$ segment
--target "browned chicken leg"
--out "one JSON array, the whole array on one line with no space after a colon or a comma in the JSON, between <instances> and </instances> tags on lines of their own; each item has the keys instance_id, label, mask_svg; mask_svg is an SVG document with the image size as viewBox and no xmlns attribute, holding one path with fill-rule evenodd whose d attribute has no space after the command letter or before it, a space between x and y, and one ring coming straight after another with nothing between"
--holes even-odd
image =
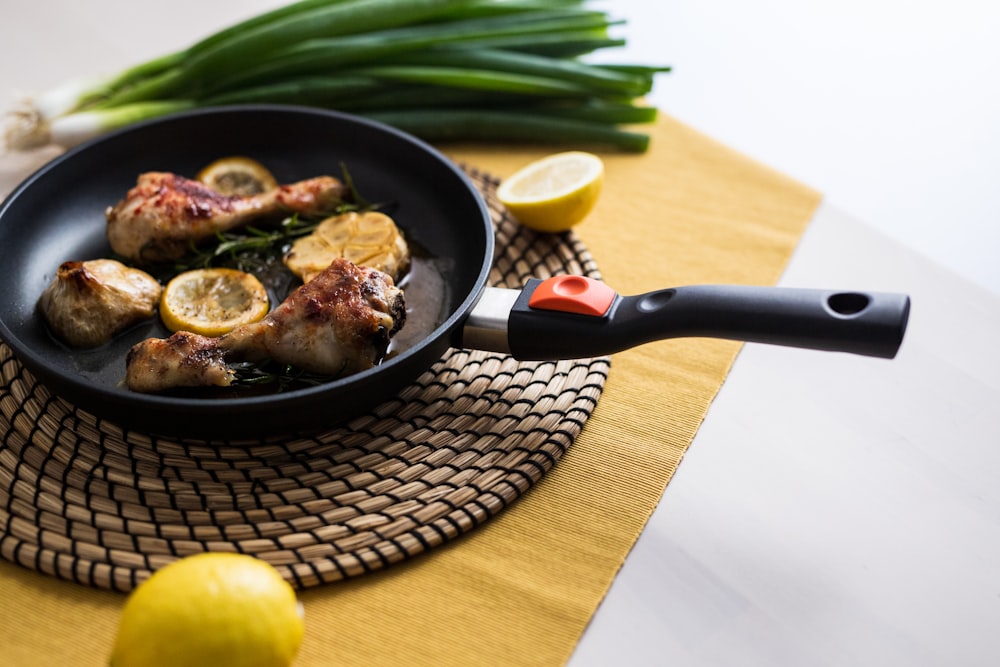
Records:
<instances>
[{"instance_id":1,"label":"browned chicken leg","mask_svg":"<svg viewBox=\"0 0 1000 667\"><path fill-rule=\"evenodd\" d=\"M286 185L252 196L224 195L195 180L164 172L148 172L140 175L136 186L130 190L122 201L106 210L108 240L114 252L134 261L151 263L176 259L184 255L191 247L222 232L257 221L295 213L312 216L328 214L349 194L349 188L337 178L322 176Z\"/></svg>"},{"instance_id":2,"label":"browned chicken leg","mask_svg":"<svg viewBox=\"0 0 1000 667\"><path fill-rule=\"evenodd\" d=\"M217 339L180 331L165 339L149 339L134 346L127 356L126 384L133 391L151 393L177 387L231 385L234 375L226 363L269 359L313 373L334 376L350 374L372 367L384 356L391 336L403 325L405 318L403 294L389 276L376 270L357 266L345 259L337 259L314 279L300 287L260 322L240 326Z\"/></svg>"}]
</instances>

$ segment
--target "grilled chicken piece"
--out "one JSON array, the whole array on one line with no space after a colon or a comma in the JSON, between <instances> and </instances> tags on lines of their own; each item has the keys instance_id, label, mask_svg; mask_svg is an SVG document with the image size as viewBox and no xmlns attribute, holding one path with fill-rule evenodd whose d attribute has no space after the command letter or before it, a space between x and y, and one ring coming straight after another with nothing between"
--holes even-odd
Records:
<instances>
[{"instance_id":1,"label":"grilled chicken piece","mask_svg":"<svg viewBox=\"0 0 1000 667\"><path fill-rule=\"evenodd\" d=\"M283 364L290 364L312 373L334 376L350 374L373 367L384 356L391 336L403 326L405 315L403 293L386 274L373 269L357 266L347 260L337 259L312 280L299 288L261 321L240 326L217 339L180 331L166 339L149 339L134 346L127 356L126 384L131 390L149 393L180 387L231 385L234 375L227 363L270 359Z\"/></svg>"},{"instance_id":2,"label":"grilled chicken piece","mask_svg":"<svg viewBox=\"0 0 1000 667\"><path fill-rule=\"evenodd\" d=\"M127 356L126 384L130 390L145 393L152 393L175 387L229 386L234 376L233 371L226 364L225 353L217 338L181 331L165 339L153 338L145 340L132 347Z\"/></svg>"},{"instance_id":3,"label":"grilled chicken piece","mask_svg":"<svg viewBox=\"0 0 1000 667\"><path fill-rule=\"evenodd\" d=\"M391 337L400 329L405 321L405 306L402 292L387 274L368 267L360 267L345 259L336 259L312 280L300 287L260 322L239 327L226 336L223 344L231 356L250 361L269 359L292 365L312 373L327 375L348 374L371 368L384 356Z\"/></svg>"},{"instance_id":4,"label":"grilled chicken piece","mask_svg":"<svg viewBox=\"0 0 1000 667\"><path fill-rule=\"evenodd\" d=\"M116 334L131 325L154 315L163 289L154 278L141 270L130 268L117 261L108 258L87 261L68 261L59 266L55 277L39 298L39 309L54 334L69 345L78 348L95 347L107 342Z\"/></svg>"},{"instance_id":5,"label":"grilled chicken piece","mask_svg":"<svg viewBox=\"0 0 1000 667\"><path fill-rule=\"evenodd\" d=\"M345 258L360 266L370 267L386 273L398 282L410 264L409 248L401 232L390 217L380 212L350 212L323 220L313 233L297 240L285 255L284 264L306 283L316 276L336 258Z\"/></svg>"},{"instance_id":6,"label":"grilled chicken piece","mask_svg":"<svg viewBox=\"0 0 1000 667\"><path fill-rule=\"evenodd\" d=\"M108 241L115 252L134 261L152 263L172 260L183 256L191 247L222 232L254 222L296 213L311 216L328 214L349 195L349 188L337 178L322 176L286 185L252 196L224 195L199 182L175 174L162 172L147 172L139 176L137 185L128 192L123 200L106 210Z\"/></svg>"}]
</instances>

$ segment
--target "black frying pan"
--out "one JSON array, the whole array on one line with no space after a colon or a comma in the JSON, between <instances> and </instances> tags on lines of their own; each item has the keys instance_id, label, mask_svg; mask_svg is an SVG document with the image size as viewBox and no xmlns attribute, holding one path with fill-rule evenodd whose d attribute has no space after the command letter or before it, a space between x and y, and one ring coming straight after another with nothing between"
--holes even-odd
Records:
<instances>
[{"instance_id":1,"label":"black frying pan","mask_svg":"<svg viewBox=\"0 0 1000 667\"><path fill-rule=\"evenodd\" d=\"M681 287L639 296L620 297L605 286L578 278L532 281L520 292L485 287L493 252L493 230L486 205L465 174L433 148L392 128L335 112L274 105L202 110L134 126L72 150L45 166L12 192L0 209L0 286L0 334L25 366L56 393L99 416L133 428L176 435L237 437L320 428L357 414L397 392L443 356L450 345L510 352L521 359L593 357L654 340L679 336L706 336L848 352L891 358L902 342L910 301L904 295L728 286ZM316 386L275 394L229 398L200 398L136 394L121 387L126 351L140 339L168 334L157 321L138 326L95 350L71 350L53 339L36 313L36 301L61 262L108 256L103 210L123 197L141 172L157 170L191 175L219 156L248 154L268 166L282 183L322 174L339 174L344 163L368 200L395 203L392 214L411 240L441 260L449 295L444 320L423 340L371 370Z\"/></svg>"}]
</instances>

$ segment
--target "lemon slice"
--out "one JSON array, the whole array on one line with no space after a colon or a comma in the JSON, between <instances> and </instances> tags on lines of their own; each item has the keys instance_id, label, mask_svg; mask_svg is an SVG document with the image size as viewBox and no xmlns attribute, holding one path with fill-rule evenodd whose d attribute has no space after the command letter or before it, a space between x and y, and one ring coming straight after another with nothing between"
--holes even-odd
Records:
<instances>
[{"instance_id":1,"label":"lemon slice","mask_svg":"<svg viewBox=\"0 0 1000 667\"><path fill-rule=\"evenodd\" d=\"M502 182L497 191L498 198L515 218L525 226L544 232L559 232L567 230L582 221L593 208L600 194L604 171L603 163L598 156L586 152L572 151L548 156L527 165Z\"/></svg>"},{"instance_id":2,"label":"lemon slice","mask_svg":"<svg viewBox=\"0 0 1000 667\"><path fill-rule=\"evenodd\" d=\"M160 316L165 326L172 331L186 331L208 336L219 336L240 325L260 320L268 313L269 305L266 290L255 276L238 270L223 268L213 268L188 271L177 275L165 286L160 302Z\"/></svg>"},{"instance_id":3,"label":"lemon slice","mask_svg":"<svg viewBox=\"0 0 1000 667\"><path fill-rule=\"evenodd\" d=\"M214 161L199 172L196 179L219 193L228 195L249 196L261 193L278 187L277 181L270 171L260 163L250 158L241 156L230 156Z\"/></svg>"},{"instance_id":4,"label":"lemon slice","mask_svg":"<svg viewBox=\"0 0 1000 667\"><path fill-rule=\"evenodd\" d=\"M303 609L294 590L272 565L250 555L230 553L201 553L172 562L156 572L134 590L124 604L109 662L112 667L206 666L219 667L246 665L286 667L294 662L304 635Z\"/></svg>"}]
</instances>

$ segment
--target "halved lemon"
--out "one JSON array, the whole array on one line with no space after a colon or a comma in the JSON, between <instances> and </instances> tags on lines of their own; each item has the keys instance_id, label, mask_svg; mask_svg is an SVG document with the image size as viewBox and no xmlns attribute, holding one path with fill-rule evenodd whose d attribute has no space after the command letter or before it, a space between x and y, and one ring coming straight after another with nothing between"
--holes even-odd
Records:
<instances>
[{"instance_id":1,"label":"halved lemon","mask_svg":"<svg viewBox=\"0 0 1000 667\"><path fill-rule=\"evenodd\" d=\"M265 288L254 275L226 267L187 271L177 275L165 287L160 301L159 312L164 325L172 331L185 331L208 336L220 336L243 324L260 321L269 311L269 302Z\"/></svg>"},{"instance_id":2,"label":"halved lemon","mask_svg":"<svg viewBox=\"0 0 1000 667\"><path fill-rule=\"evenodd\" d=\"M277 181L268 169L254 159L242 156L231 156L216 160L200 171L197 176L197 180L218 192L228 195L249 196L261 193L278 187Z\"/></svg>"},{"instance_id":3,"label":"halved lemon","mask_svg":"<svg viewBox=\"0 0 1000 667\"><path fill-rule=\"evenodd\" d=\"M525 226L544 232L559 232L567 230L585 219L593 208L599 196L603 182L604 168L602 160L596 155L578 150L551 155L531 163L516 172L500 184L497 191L498 198L515 218Z\"/></svg>"}]
</instances>

